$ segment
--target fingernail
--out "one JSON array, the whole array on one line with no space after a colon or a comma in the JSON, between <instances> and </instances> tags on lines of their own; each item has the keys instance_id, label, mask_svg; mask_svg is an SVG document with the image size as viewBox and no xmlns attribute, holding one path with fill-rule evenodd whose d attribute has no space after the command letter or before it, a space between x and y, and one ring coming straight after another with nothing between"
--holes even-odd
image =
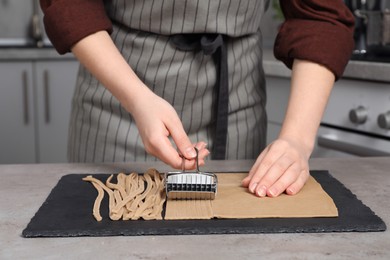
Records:
<instances>
[{"instance_id":1,"label":"fingernail","mask_svg":"<svg viewBox=\"0 0 390 260\"><path fill-rule=\"evenodd\" d=\"M258 183L252 183L249 188L249 189L251 193L254 193Z\"/></svg>"},{"instance_id":2,"label":"fingernail","mask_svg":"<svg viewBox=\"0 0 390 260\"><path fill-rule=\"evenodd\" d=\"M265 197L266 195L266 188L265 186L261 186L257 191L257 195L260 197Z\"/></svg>"},{"instance_id":3,"label":"fingernail","mask_svg":"<svg viewBox=\"0 0 390 260\"><path fill-rule=\"evenodd\" d=\"M278 192L276 188L273 187L269 189L269 192L272 197L275 197L276 196Z\"/></svg>"},{"instance_id":4,"label":"fingernail","mask_svg":"<svg viewBox=\"0 0 390 260\"><path fill-rule=\"evenodd\" d=\"M187 155L187 156L192 158L196 157L196 152L194 148L192 147L188 147L185 151Z\"/></svg>"}]
</instances>

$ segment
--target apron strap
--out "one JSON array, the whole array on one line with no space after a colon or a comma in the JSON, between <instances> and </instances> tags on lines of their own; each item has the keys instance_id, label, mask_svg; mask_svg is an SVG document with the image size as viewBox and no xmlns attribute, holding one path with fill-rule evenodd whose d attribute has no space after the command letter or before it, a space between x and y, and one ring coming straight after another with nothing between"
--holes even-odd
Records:
<instances>
[{"instance_id":1,"label":"apron strap","mask_svg":"<svg viewBox=\"0 0 390 260\"><path fill-rule=\"evenodd\" d=\"M221 160L225 159L226 153L228 118L228 74L227 53L224 36L221 34L179 34L171 37L171 43L180 50L185 51L193 51L202 50L205 55L212 55L217 68L217 101L216 116L215 133L212 152L212 159L217 160Z\"/></svg>"}]
</instances>

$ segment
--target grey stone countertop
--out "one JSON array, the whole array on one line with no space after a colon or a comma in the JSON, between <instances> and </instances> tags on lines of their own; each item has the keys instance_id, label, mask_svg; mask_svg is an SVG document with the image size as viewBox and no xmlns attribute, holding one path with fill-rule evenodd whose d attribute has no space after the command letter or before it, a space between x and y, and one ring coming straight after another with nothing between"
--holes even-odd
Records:
<instances>
[{"instance_id":1,"label":"grey stone countertop","mask_svg":"<svg viewBox=\"0 0 390 260\"><path fill-rule=\"evenodd\" d=\"M365 61L360 61L350 60L344 72L343 77L345 79L351 79L364 80L386 82L390 82L390 63L375 62ZM263 55L263 65L266 76L287 77L291 77L291 71L281 62L275 59L272 50L268 49L265 49Z\"/></svg>"},{"instance_id":2,"label":"grey stone countertop","mask_svg":"<svg viewBox=\"0 0 390 260\"><path fill-rule=\"evenodd\" d=\"M118 163L116 164L60 164L0 165L0 259L390 259L390 231L381 232L311 233L275 234L243 234L173 236L143 236L44 238L22 238L21 233L57 183L61 176L74 173L116 173L120 171L143 171L150 167L154 167L163 172L170 169L160 163ZM310 161L310 169L329 170L334 177L340 181L389 225L390 221L390 157L380 158L359 158L343 159L315 158ZM208 171L248 171L254 161L210 161L203 168Z\"/></svg>"}]
</instances>

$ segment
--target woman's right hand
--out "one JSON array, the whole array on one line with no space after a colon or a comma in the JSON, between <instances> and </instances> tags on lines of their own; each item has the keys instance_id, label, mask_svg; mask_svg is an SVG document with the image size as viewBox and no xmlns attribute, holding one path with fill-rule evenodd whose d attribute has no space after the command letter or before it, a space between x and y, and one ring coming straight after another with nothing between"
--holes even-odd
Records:
<instances>
[{"instance_id":1,"label":"woman's right hand","mask_svg":"<svg viewBox=\"0 0 390 260\"><path fill-rule=\"evenodd\" d=\"M204 158L210 153L206 147L208 145L204 142L199 142L195 144L191 143L175 110L168 102L154 93L145 86L136 94L136 98L132 100L130 107L128 109L134 118L136 123L146 151L174 168L178 169L182 168L182 159L181 155L186 158L185 165L185 169L193 169L197 166L195 159L196 155L195 146L198 150L198 159L199 165L204 165ZM170 136L177 147L177 149L174 147L169 138Z\"/></svg>"},{"instance_id":2,"label":"woman's right hand","mask_svg":"<svg viewBox=\"0 0 390 260\"><path fill-rule=\"evenodd\" d=\"M72 51L80 61L119 101L126 110L131 113L135 120L141 137L147 152L173 167L178 169L182 167L182 158L179 154L179 152L187 159L185 165L185 169L192 169L196 167L195 160L196 153L194 147L198 149L199 153L198 157L200 166L204 164L204 159L209 153L204 142L200 142L195 144L191 143L175 110L169 103L152 92L137 76L120 53L106 31L100 31L84 38L78 42L72 47ZM173 142L177 145L177 150L168 138L172 137Z\"/></svg>"}]
</instances>

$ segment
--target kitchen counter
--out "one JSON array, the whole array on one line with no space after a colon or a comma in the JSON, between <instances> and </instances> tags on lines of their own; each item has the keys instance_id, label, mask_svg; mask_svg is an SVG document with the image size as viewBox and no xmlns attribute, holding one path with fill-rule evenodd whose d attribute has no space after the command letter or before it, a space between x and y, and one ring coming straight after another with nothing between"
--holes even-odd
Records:
<instances>
[{"instance_id":1,"label":"kitchen counter","mask_svg":"<svg viewBox=\"0 0 390 260\"><path fill-rule=\"evenodd\" d=\"M390 63L374 62L364 61L350 60L343 74L343 78L353 79L368 80L384 82L390 82ZM263 65L266 76L287 77L291 77L291 71L281 62L275 59L272 50L265 48L263 56Z\"/></svg>"},{"instance_id":2,"label":"kitchen counter","mask_svg":"<svg viewBox=\"0 0 390 260\"><path fill-rule=\"evenodd\" d=\"M352 232L348 233L322 233L215 235L169 236L107 237L34 238L22 238L21 233L57 183L61 176L73 173L116 173L120 171L142 171L151 166L163 172L171 169L160 163L149 164L141 163L120 163L116 164L51 164L19 165L0 165L0 259L60 259L64 258L79 259L119 259L240 259L257 259L261 258L276 259L320 259L324 258L335 259L390 259L390 231L362 233ZM390 158L377 158L323 159L316 158L310 161L311 169L326 169L349 189L390 226ZM204 169L210 171L248 171L253 161L209 161Z\"/></svg>"},{"instance_id":3,"label":"kitchen counter","mask_svg":"<svg viewBox=\"0 0 390 260\"><path fill-rule=\"evenodd\" d=\"M0 50L0 61L18 61L29 60L27 61L36 60L55 60L72 59L76 58L70 53L63 55L59 55L57 51L53 47L37 48L12 48L2 47Z\"/></svg>"},{"instance_id":4,"label":"kitchen counter","mask_svg":"<svg viewBox=\"0 0 390 260\"><path fill-rule=\"evenodd\" d=\"M371 62L350 60L344 73L344 78L358 79L378 81L390 82L390 63ZM38 49L40 48L0 48L0 61L42 60L44 59L48 60L75 59L75 57L70 53L63 55L59 55L54 48L48 47ZM281 62L274 58L272 50L268 48L264 50L263 61L264 69L267 76L291 77L291 71Z\"/></svg>"}]
</instances>

